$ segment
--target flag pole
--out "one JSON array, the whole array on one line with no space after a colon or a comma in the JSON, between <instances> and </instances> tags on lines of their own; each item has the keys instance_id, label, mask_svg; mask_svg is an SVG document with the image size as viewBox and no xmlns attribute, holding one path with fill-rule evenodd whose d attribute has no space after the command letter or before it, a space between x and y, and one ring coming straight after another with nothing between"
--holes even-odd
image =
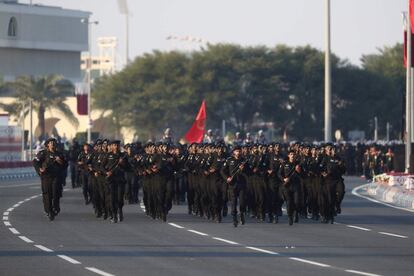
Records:
<instances>
[{"instance_id":1,"label":"flag pole","mask_svg":"<svg viewBox=\"0 0 414 276\"><path fill-rule=\"evenodd\" d=\"M410 172L410 167L411 145L411 96L412 98L411 91L411 74L412 60L411 43L412 45L411 36L411 6L410 4L411 0L408 0L407 24L406 25L407 32L406 41L407 39L406 48L407 57L406 66L406 124L406 136L405 159L405 172L408 173Z\"/></svg>"},{"instance_id":2,"label":"flag pole","mask_svg":"<svg viewBox=\"0 0 414 276\"><path fill-rule=\"evenodd\" d=\"M325 142L329 142L332 141L332 129L331 106L331 62L330 53L331 49L330 36L330 0L325 0L325 105L324 114L325 120L324 131L325 129L324 138Z\"/></svg>"}]
</instances>

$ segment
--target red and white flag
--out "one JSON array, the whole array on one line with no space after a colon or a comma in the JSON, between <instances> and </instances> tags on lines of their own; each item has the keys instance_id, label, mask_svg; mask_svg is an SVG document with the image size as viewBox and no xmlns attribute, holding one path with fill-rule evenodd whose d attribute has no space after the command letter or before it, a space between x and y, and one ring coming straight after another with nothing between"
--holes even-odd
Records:
<instances>
[{"instance_id":1,"label":"red and white flag","mask_svg":"<svg viewBox=\"0 0 414 276\"><path fill-rule=\"evenodd\" d=\"M84 83L77 83L75 86L75 93L77 100L77 113L80 115L88 115L88 96L87 85Z\"/></svg>"},{"instance_id":2,"label":"red and white flag","mask_svg":"<svg viewBox=\"0 0 414 276\"><path fill-rule=\"evenodd\" d=\"M201 143L203 139L205 131L206 111L205 99L203 101L200 108L200 109L196 118L192 126L188 132L186 133L185 138L189 143Z\"/></svg>"}]
</instances>

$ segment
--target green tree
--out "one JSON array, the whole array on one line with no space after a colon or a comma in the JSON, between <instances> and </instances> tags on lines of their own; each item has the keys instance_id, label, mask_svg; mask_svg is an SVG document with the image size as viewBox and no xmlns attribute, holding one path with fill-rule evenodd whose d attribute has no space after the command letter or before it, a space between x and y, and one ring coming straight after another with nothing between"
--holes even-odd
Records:
<instances>
[{"instance_id":1,"label":"green tree","mask_svg":"<svg viewBox=\"0 0 414 276\"><path fill-rule=\"evenodd\" d=\"M49 76L34 78L36 77L23 76L18 78L14 81L6 84L10 89L14 90L13 96L17 98L13 103L6 107L12 114L17 115L22 111L23 106L25 106L27 111L29 101L32 101L33 110L37 113L40 130L40 135L39 139L42 140L46 138L45 127L45 112L48 110L55 109L71 122L74 126L78 126L78 120L65 102L66 98L74 95L74 85L69 81L64 79L60 76L56 75L47 75Z\"/></svg>"}]
</instances>

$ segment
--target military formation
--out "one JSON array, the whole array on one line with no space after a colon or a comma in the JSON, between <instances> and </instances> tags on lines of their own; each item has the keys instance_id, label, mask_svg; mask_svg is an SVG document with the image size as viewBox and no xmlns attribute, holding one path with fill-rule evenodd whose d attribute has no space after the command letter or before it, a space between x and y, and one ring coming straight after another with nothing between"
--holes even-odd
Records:
<instances>
[{"instance_id":1,"label":"military formation","mask_svg":"<svg viewBox=\"0 0 414 276\"><path fill-rule=\"evenodd\" d=\"M123 205L140 203L139 195L142 194L142 202L148 217L165 221L174 204L187 204L189 215L198 216L219 223L230 214L234 227L245 224L247 217L262 222L277 223L283 214L282 207L285 206L289 225L299 222L299 219L311 219L325 223L333 223L336 216L341 213L341 205L345 192L343 175L346 171L345 163L337 153L335 145L329 143L316 146L299 143L288 145L273 143L268 144L247 142L234 143L232 147L223 142L211 143L195 143L188 145L175 145L168 139L155 143L149 142L144 145L140 143L126 144L121 148L120 141L98 140L91 145L87 143L76 149L76 154L63 155L55 139L49 139L33 161L34 167L41 178L44 210L51 221L60 213L60 200L68 166L74 167L71 179L73 188L80 183L86 206L91 204L95 216L114 223L124 220Z\"/></svg>"}]
</instances>

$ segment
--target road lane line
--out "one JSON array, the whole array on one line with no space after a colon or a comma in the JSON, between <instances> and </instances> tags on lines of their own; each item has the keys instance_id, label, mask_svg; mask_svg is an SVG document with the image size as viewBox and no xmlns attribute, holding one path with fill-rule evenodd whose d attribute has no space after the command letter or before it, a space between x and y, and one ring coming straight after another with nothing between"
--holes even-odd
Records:
<instances>
[{"instance_id":1,"label":"road lane line","mask_svg":"<svg viewBox=\"0 0 414 276\"><path fill-rule=\"evenodd\" d=\"M90 271L98 274L104 276L114 276L114 274L111 274L98 269L93 267L86 267L84 268Z\"/></svg>"},{"instance_id":2,"label":"road lane line","mask_svg":"<svg viewBox=\"0 0 414 276\"><path fill-rule=\"evenodd\" d=\"M177 228L182 229L185 227L178 225L174 223L167 223L170 225Z\"/></svg>"},{"instance_id":3,"label":"road lane line","mask_svg":"<svg viewBox=\"0 0 414 276\"><path fill-rule=\"evenodd\" d=\"M235 245L239 245L239 243L224 239L216 237L212 237L212 239L224 242L230 244Z\"/></svg>"},{"instance_id":4,"label":"road lane line","mask_svg":"<svg viewBox=\"0 0 414 276\"><path fill-rule=\"evenodd\" d=\"M368 273L364 272L355 270L345 270L345 271L350 273L362 275L369 276L382 276L378 274Z\"/></svg>"},{"instance_id":5,"label":"road lane line","mask_svg":"<svg viewBox=\"0 0 414 276\"><path fill-rule=\"evenodd\" d=\"M4 221L4 225L8 227L12 226L10 222L6 221Z\"/></svg>"},{"instance_id":6,"label":"road lane line","mask_svg":"<svg viewBox=\"0 0 414 276\"><path fill-rule=\"evenodd\" d=\"M332 266L330 265L329 265L317 262L311 261L304 259L292 257L289 258L289 259L305 263L317 266L323 267L327 268Z\"/></svg>"},{"instance_id":7,"label":"road lane line","mask_svg":"<svg viewBox=\"0 0 414 276\"><path fill-rule=\"evenodd\" d=\"M58 257L69 262L73 264L80 264L82 263L72 258L65 255L57 255L57 257Z\"/></svg>"},{"instance_id":8,"label":"road lane line","mask_svg":"<svg viewBox=\"0 0 414 276\"><path fill-rule=\"evenodd\" d=\"M188 231L202 236L208 236L208 234L193 230L189 229L190 230L186 230Z\"/></svg>"},{"instance_id":9,"label":"road lane line","mask_svg":"<svg viewBox=\"0 0 414 276\"><path fill-rule=\"evenodd\" d=\"M13 205L13 208L16 208L20 206L20 204L17 204Z\"/></svg>"},{"instance_id":10,"label":"road lane line","mask_svg":"<svg viewBox=\"0 0 414 276\"><path fill-rule=\"evenodd\" d=\"M21 232L17 231L17 229L13 228L9 228L9 229L13 234L20 235L20 233Z\"/></svg>"},{"instance_id":11,"label":"road lane line","mask_svg":"<svg viewBox=\"0 0 414 276\"><path fill-rule=\"evenodd\" d=\"M19 236L19 238L27 243L33 243L33 241L28 238L24 236Z\"/></svg>"},{"instance_id":12,"label":"road lane line","mask_svg":"<svg viewBox=\"0 0 414 276\"><path fill-rule=\"evenodd\" d=\"M24 203L24 201L19 201L20 202L16 203L20 205Z\"/></svg>"},{"instance_id":13,"label":"road lane line","mask_svg":"<svg viewBox=\"0 0 414 276\"><path fill-rule=\"evenodd\" d=\"M48 248L41 245L34 245L34 246L43 251L48 252L54 252L54 251Z\"/></svg>"},{"instance_id":14,"label":"road lane line","mask_svg":"<svg viewBox=\"0 0 414 276\"><path fill-rule=\"evenodd\" d=\"M401 238L407 238L409 237L401 235L385 232L377 232L380 234L390 236Z\"/></svg>"},{"instance_id":15,"label":"road lane line","mask_svg":"<svg viewBox=\"0 0 414 276\"><path fill-rule=\"evenodd\" d=\"M7 209L8 212L12 212L14 209L15 208L11 208Z\"/></svg>"},{"instance_id":16,"label":"road lane line","mask_svg":"<svg viewBox=\"0 0 414 276\"><path fill-rule=\"evenodd\" d=\"M3 219L5 221L9 220L8 216L3 216L2 220Z\"/></svg>"},{"instance_id":17,"label":"road lane line","mask_svg":"<svg viewBox=\"0 0 414 276\"><path fill-rule=\"evenodd\" d=\"M8 216L9 215L9 211L7 211L3 213L3 216Z\"/></svg>"},{"instance_id":18,"label":"road lane line","mask_svg":"<svg viewBox=\"0 0 414 276\"><path fill-rule=\"evenodd\" d=\"M279 253L267 250L262 249L255 247L246 246L245 248L252 250L257 251L264 253L270 254L273 255L279 255Z\"/></svg>"},{"instance_id":19,"label":"road lane line","mask_svg":"<svg viewBox=\"0 0 414 276\"><path fill-rule=\"evenodd\" d=\"M364 231L371 231L371 229L360 227L352 225L346 225L347 227L356 229Z\"/></svg>"}]
</instances>

